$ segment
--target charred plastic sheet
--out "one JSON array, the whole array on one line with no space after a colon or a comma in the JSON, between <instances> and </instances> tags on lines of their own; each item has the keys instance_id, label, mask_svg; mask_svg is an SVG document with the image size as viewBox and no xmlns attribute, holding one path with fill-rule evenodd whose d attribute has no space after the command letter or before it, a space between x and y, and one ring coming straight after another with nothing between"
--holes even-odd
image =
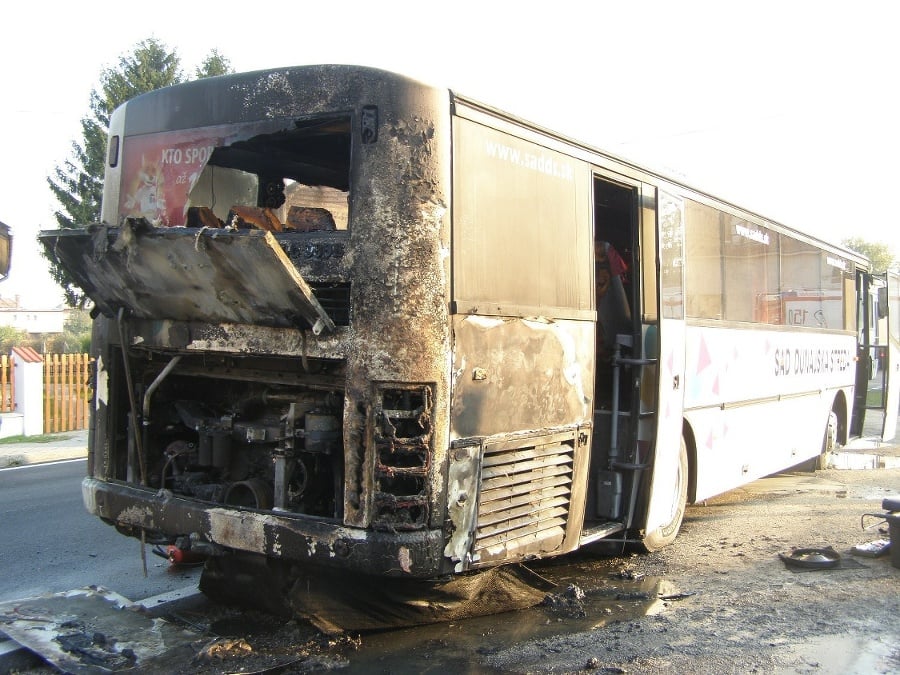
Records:
<instances>
[{"instance_id":1,"label":"charred plastic sheet","mask_svg":"<svg viewBox=\"0 0 900 675\"><path fill-rule=\"evenodd\" d=\"M177 651L184 647L192 655L191 645L203 636L163 620L150 617L140 611L140 607L112 592L99 588L87 588L0 604L0 621L6 634L65 673L86 674L128 671L133 672L172 672L184 659L184 654Z\"/></svg>"},{"instance_id":2,"label":"charred plastic sheet","mask_svg":"<svg viewBox=\"0 0 900 675\"><path fill-rule=\"evenodd\" d=\"M271 233L257 230L231 230L183 228L156 228L143 219L128 219L118 228L97 225L81 230L67 230L42 233L41 239L50 256L65 267L103 314L114 317L122 308L137 318L265 325L279 327L311 327L316 334L334 330L334 323Z\"/></svg>"}]
</instances>

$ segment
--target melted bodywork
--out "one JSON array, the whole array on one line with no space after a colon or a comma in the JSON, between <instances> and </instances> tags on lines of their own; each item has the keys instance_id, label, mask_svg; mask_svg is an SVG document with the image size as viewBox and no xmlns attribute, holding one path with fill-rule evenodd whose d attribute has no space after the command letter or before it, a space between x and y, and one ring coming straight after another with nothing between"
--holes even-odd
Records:
<instances>
[{"instance_id":1,"label":"melted bodywork","mask_svg":"<svg viewBox=\"0 0 900 675\"><path fill-rule=\"evenodd\" d=\"M563 553L578 547L584 518L592 432L594 319L586 274L553 302L538 294L534 306L518 302L503 308L451 301L450 223L452 95L378 70L324 66L235 75L219 83L200 81L146 94L116 111L111 119L110 136L121 139L122 157L109 157L101 223L84 230L44 233L47 253L65 266L95 303L95 399L84 501L90 511L130 536L201 550L223 560L304 563L383 576L423 579ZM456 272L455 282L476 272L486 252L470 242L467 263ZM577 188L572 166L561 165L560 202L570 203ZM574 213L567 216L573 243L584 237ZM491 231L475 222L483 211L473 208L469 233ZM469 149L486 147L480 136L470 136ZM560 267L548 257L544 274ZM183 111L172 120L158 111ZM531 282L541 276L518 269Z\"/></svg>"},{"instance_id":2,"label":"melted bodywork","mask_svg":"<svg viewBox=\"0 0 900 675\"><path fill-rule=\"evenodd\" d=\"M89 510L131 536L204 548L214 554L244 553L383 575L430 577L452 569L443 555L446 528L445 497L449 397L448 244L449 142L446 93L377 71L338 66L319 66L232 76L225 87L201 81L154 92L122 106L111 118L110 132L123 152L107 166L102 223L83 230L43 233L47 253L67 268L95 304L95 399L84 501ZM178 121L156 114L162 109L188 111Z\"/></svg>"},{"instance_id":3,"label":"melted bodywork","mask_svg":"<svg viewBox=\"0 0 900 675\"><path fill-rule=\"evenodd\" d=\"M111 242L110 228L101 225L87 229L90 237L62 234L52 243L54 256L70 270L83 290L90 296L98 310L112 316L120 309L125 309L132 318L252 324L280 327L310 326L315 334L334 331L334 323L270 232L256 230L229 230L204 228L188 231L178 228L155 228L144 219L127 219L120 228L114 228Z\"/></svg>"}]
</instances>

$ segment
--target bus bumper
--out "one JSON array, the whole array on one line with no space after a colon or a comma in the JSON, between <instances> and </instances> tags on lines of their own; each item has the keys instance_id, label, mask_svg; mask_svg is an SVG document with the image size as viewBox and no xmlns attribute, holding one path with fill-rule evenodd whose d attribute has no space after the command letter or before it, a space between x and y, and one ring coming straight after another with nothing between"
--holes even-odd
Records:
<instances>
[{"instance_id":1,"label":"bus bumper","mask_svg":"<svg viewBox=\"0 0 900 675\"><path fill-rule=\"evenodd\" d=\"M194 535L225 549L253 553L290 562L307 563L325 567L381 576L427 578L447 573L452 569L443 555L444 537L442 530L430 529L406 532L374 531L347 527L335 522L290 514L245 510L180 497L166 490L154 490L128 484L108 482L87 476L82 483L82 493L86 510L123 530L133 529L136 537L143 530L150 534L161 534L172 539L179 536Z\"/></svg>"}]
</instances>

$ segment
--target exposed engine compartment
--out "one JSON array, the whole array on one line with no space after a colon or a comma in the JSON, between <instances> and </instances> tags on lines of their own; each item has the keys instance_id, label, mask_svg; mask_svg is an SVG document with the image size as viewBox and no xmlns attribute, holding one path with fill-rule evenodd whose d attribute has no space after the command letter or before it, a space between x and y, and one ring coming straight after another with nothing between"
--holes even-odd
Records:
<instances>
[{"instance_id":1,"label":"exposed engine compartment","mask_svg":"<svg viewBox=\"0 0 900 675\"><path fill-rule=\"evenodd\" d=\"M119 431L128 435L128 460L116 464L125 468L127 480L204 501L254 509L282 511L340 520L343 508L342 393L329 387L265 382L285 375L276 359L267 364L238 364L235 359L220 359L217 364L177 356L160 372L157 359L148 361L134 379L142 382L142 415L139 436L127 428ZM315 363L306 367L315 367L319 380L342 368L340 363Z\"/></svg>"}]
</instances>

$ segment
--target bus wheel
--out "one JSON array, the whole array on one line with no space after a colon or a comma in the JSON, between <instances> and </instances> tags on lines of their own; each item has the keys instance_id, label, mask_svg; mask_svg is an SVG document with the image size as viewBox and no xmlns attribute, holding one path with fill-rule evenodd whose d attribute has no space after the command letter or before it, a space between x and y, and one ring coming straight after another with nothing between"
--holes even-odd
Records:
<instances>
[{"instance_id":1,"label":"bus wheel","mask_svg":"<svg viewBox=\"0 0 900 675\"><path fill-rule=\"evenodd\" d=\"M805 472L813 472L828 468L829 457L838 447L837 435L838 425L839 424L836 412L832 411L829 415L826 425L821 450L819 454L797 465L796 469Z\"/></svg>"},{"instance_id":2,"label":"bus wheel","mask_svg":"<svg viewBox=\"0 0 900 675\"><path fill-rule=\"evenodd\" d=\"M646 552L650 552L661 549L674 541L680 529L686 507L689 473L687 448L683 436L681 440L675 487L672 494L669 509L670 517L668 521L655 530L646 534L640 544L642 549Z\"/></svg>"},{"instance_id":3,"label":"bus wheel","mask_svg":"<svg viewBox=\"0 0 900 675\"><path fill-rule=\"evenodd\" d=\"M838 425L838 418L836 412L831 411L826 426L821 453L815 460L815 470L823 470L827 468L828 464L829 455L837 449L838 445L837 435Z\"/></svg>"}]
</instances>

